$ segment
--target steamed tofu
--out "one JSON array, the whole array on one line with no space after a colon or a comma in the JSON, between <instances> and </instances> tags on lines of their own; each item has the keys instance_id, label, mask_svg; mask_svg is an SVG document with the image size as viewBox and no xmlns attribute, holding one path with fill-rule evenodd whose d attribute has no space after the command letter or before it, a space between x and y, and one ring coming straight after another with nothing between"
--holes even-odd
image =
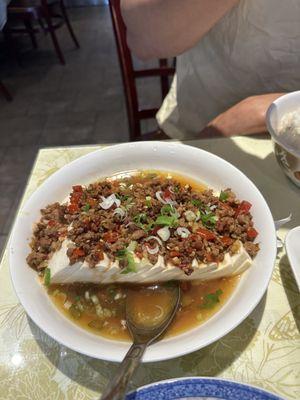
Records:
<instances>
[{"instance_id":1,"label":"steamed tofu","mask_svg":"<svg viewBox=\"0 0 300 400\"><path fill-rule=\"evenodd\" d=\"M251 258L244 248L241 242L238 250L234 255L226 254L223 261L219 263L200 264L194 259L192 265L194 269L192 275L187 275L179 268L171 264L165 264L163 257L159 256L157 263L153 265L145 259L141 260L135 256L136 268L137 272L123 273L118 261L113 262L105 255L104 259L92 269L86 262L80 262L70 265L67 253L68 246L72 244L69 240L65 240L60 250L53 255L49 262L48 267L51 271L51 283L58 283L60 284L84 282L95 283L100 284L125 282L130 283L140 283L161 282L172 280L208 280L240 274L251 266L252 262Z\"/></svg>"}]
</instances>

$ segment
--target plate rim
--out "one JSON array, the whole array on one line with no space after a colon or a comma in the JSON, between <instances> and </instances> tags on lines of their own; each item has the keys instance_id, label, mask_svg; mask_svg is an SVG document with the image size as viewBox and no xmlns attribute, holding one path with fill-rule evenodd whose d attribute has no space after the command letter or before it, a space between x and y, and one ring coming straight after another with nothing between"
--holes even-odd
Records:
<instances>
[{"instance_id":1,"label":"plate rim","mask_svg":"<svg viewBox=\"0 0 300 400\"><path fill-rule=\"evenodd\" d=\"M189 376L185 377L173 378L154 382L140 387L127 393L126 400L134 400L138 394L137 400L142 400L144 399L139 397L140 393L143 396L144 391L146 395L150 391L162 388L162 389L169 390L175 383L183 385L188 384L201 384L206 385L210 383L222 386L227 385L231 389L235 389L241 388L250 391L249 394L258 394L264 396L269 396L266 400L285 400L283 398L276 394L264 389L254 385L225 378L213 377ZM198 395L196 392L193 396ZM207 397L207 394L202 395ZM259 400L265 400L265 399L263 398ZM164 398L159 399L164 400Z\"/></svg>"}]
</instances>

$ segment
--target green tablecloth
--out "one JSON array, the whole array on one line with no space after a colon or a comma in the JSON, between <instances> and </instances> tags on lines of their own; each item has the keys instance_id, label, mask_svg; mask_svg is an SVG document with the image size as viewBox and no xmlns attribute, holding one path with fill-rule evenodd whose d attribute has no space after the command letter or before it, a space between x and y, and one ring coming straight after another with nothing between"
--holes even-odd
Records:
<instances>
[{"instance_id":1,"label":"green tablecloth","mask_svg":"<svg viewBox=\"0 0 300 400\"><path fill-rule=\"evenodd\" d=\"M278 254L276 265L267 293L255 310L243 323L222 339L201 350L179 358L163 362L142 365L132 383L132 388L164 379L186 376L217 376L252 384L269 390L287 399L300 399L300 337L299 333L300 297L284 249L281 249ZM0 273L0 400L81 400L98 399L100 392L116 370L117 364L98 360L83 356L57 343L40 330L27 316L14 294L9 275L8 252L5 251L1 262ZM279 236L283 239L287 231L300 223L300 191L285 178L273 155L271 142L267 140L248 138L200 140L187 143L210 151L226 159L242 170L260 189L270 206L274 219L286 217L292 211L294 220L279 231ZM50 175L65 164L78 157L99 148L99 146L46 149L40 150L26 189L23 201Z\"/></svg>"}]
</instances>

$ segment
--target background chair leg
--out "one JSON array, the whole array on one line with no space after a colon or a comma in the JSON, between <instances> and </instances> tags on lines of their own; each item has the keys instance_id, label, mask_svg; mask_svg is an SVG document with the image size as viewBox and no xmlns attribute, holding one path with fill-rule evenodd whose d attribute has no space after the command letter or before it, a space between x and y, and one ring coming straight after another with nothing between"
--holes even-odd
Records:
<instances>
[{"instance_id":1,"label":"background chair leg","mask_svg":"<svg viewBox=\"0 0 300 400\"><path fill-rule=\"evenodd\" d=\"M32 44L34 49L37 49L38 47L36 39L35 34L31 21L29 19L25 19L24 22L24 24L29 35L31 39Z\"/></svg>"},{"instance_id":2,"label":"background chair leg","mask_svg":"<svg viewBox=\"0 0 300 400\"><path fill-rule=\"evenodd\" d=\"M51 17L49 15L47 11L45 14L45 18L47 25L47 29L49 32L51 36L52 41L55 48L56 53L59 60L62 65L65 65L65 59L63 55L56 36L55 30L53 26L51 21Z\"/></svg>"},{"instance_id":3,"label":"background chair leg","mask_svg":"<svg viewBox=\"0 0 300 400\"><path fill-rule=\"evenodd\" d=\"M74 32L67 14L66 9L62 0L60 2L60 4L61 10L67 26L70 34L74 42L76 47L79 48L80 48L79 42L78 41L76 37Z\"/></svg>"},{"instance_id":4,"label":"background chair leg","mask_svg":"<svg viewBox=\"0 0 300 400\"><path fill-rule=\"evenodd\" d=\"M12 101L13 99L11 95L8 90L0 80L0 90L3 94L7 101Z\"/></svg>"}]
</instances>

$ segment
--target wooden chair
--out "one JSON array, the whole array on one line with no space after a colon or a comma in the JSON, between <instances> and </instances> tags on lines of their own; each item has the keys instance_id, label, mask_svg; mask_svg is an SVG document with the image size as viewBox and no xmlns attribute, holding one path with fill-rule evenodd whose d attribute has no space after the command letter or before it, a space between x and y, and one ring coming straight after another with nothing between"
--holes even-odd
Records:
<instances>
[{"instance_id":1,"label":"wooden chair","mask_svg":"<svg viewBox=\"0 0 300 400\"><path fill-rule=\"evenodd\" d=\"M40 30L32 26L32 22L37 22L43 31L50 34L57 56L61 64L65 65L65 60L56 35L56 30L66 23L67 27L76 47L80 47L77 39L73 30L64 5L63 0L12 0L8 6L8 22L4 33L13 47L13 41L12 36L16 33L29 33L34 48L37 48L37 44L35 34ZM22 22L25 27L16 27L15 22Z\"/></svg>"},{"instance_id":2,"label":"wooden chair","mask_svg":"<svg viewBox=\"0 0 300 400\"><path fill-rule=\"evenodd\" d=\"M156 76L160 78L162 101L169 91L169 76L173 75L175 71L174 67L169 67L167 59L159 59L159 67L150 69L136 70L134 68L131 52L127 45L126 36L126 27L122 18L120 7L120 0L109 0L109 4L118 53L124 88L128 116L130 140L134 141L143 139L141 128L141 121L147 119L155 118L158 108L146 109L140 109L139 107L136 83L136 79ZM161 132L163 137L164 133L159 129L157 136L158 138Z\"/></svg>"},{"instance_id":3,"label":"wooden chair","mask_svg":"<svg viewBox=\"0 0 300 400\"><path fill-rule=\"evenodd\" d=\"M0 80L0 92L2 92L2 93L6 99L8 101L12 101L12 97L5 85Z\"/></svg>"}]
</instances>

